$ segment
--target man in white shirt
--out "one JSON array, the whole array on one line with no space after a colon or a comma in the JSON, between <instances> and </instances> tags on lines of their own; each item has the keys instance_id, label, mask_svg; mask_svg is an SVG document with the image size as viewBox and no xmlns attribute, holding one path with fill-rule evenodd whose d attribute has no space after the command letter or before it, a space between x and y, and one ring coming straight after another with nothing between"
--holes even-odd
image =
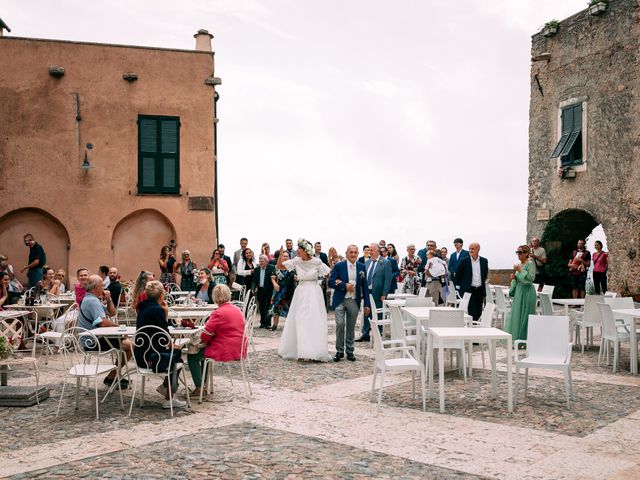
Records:
<instances>
[{"instance_id":1,"label":"man in white shirt","mask_svg":"<svg viewBox=\"0 0 640 480\"><path fill-rule=\"evenodd\" d=\"M234 252L233 263L233 267L236 272L238 263L242 256L242 252L247 248L248 242L247 238L243 237L240 241L240 247L242 247Z\"/></svg>"},{"instance_id":2,"label":"man in white shirt","mask_svg":"<svg viewBox=\"0 0 640 480\"><path fill-rule=\"evenodd\" d=\"M468 313L472 316L474 320L478 320L482 313L483 305L486 294L485 284L488 274L488 262L486 258L479 256L480 247L479 243L474 243L469 244L469 255L462 258L457 267L455 277L460 288L460 295L462 296L468 291L471 295L468 306Z\"/></svg>"},{"instance_id":3,"label":"man in white shirt","mask_svg":"<svg viewBox=\"0 0 640 480\"><path fill-rule=\"evenodd\" d=\"M544 248L540 246L540 239L537 237L533 237L531 243L531 252L530 257L533 259L536 266L536 276L533 282L538 284L538 291L542 291L545 283L546 275L545 268L547 261L546 252Z\"/></svg>"}]
</instances>

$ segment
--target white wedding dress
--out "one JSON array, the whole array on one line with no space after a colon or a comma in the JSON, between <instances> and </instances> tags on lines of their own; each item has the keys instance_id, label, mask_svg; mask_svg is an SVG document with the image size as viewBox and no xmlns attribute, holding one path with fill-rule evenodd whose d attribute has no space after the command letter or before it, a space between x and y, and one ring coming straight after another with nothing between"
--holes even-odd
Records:
<instances>
[{"instance_id":1,"label":"white wedding dress","mask_svg":"<svg viewBox=\"0 0 640 480\"><path fill-rule=\"evenodd\" d=\"M327 314L323 294L318 280L328 274L331 270L317 258L312 258L306 261L299 257L295 257L282 263L290 271L295 270L298 282L289 310L277 353L284 359L301 359L321 361L327 361L331 360L328 350L328 337Z\"/></svg>"}]
</instances>

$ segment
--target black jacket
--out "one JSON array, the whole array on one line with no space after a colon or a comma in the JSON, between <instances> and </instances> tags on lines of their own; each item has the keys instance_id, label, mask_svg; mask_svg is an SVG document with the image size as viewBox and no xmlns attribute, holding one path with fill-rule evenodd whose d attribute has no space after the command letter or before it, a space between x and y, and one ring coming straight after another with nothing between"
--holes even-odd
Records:
<instances>
[{"instance_id":1,"label":"black jacket","mask_svg":"<svg viewBox=\"0 0 640 480\"><path fill-rule=\"evenodd\" d=\"M463 294L471 290L472 276L472 271L471 256L466 256L461 259L456 268L455 276L456 284L460 286L460 290L459 292L462 297ZM488 262L486 258L480 256L479 259L480 263L481 285L483 296L485 295L485 284L488 274Z\"/></svg>"},{"instance_id":2,"label":"black jacket","mask_svg":"<svg viewBox=\"0 0 640 480\"><path fill-rule=\"evenodd\" d=\"M275 275L276 271L273 265L268 264L265 268L265 274L264 283L263 294L269 297L272 295L273 289L273 284L271 280L271 275ZM253 275L253 286L255 291L257 292L259 288L260 278L260 273L261 267L257 266L254 270Z\"/></svg>"}]
</instances>

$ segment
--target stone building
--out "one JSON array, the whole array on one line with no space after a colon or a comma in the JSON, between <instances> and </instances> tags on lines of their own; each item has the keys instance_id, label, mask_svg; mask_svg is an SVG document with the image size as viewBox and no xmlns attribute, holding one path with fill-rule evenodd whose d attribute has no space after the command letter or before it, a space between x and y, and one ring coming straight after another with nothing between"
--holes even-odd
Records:
<instances>
[{"instance_id":1,"label":"stone building","mask_svg":"<svg viewBox=\"0 0 640 480\"><path fill-rule=\"evenodd\" d=\"M73 279L76 267L85 266L95 273L99 265L117 265L125 279L134 279L143 268L159 273L158 258L161 247L174 239L178 250L189 249L195 262L206 263L217 240L215 140L217 85L210 34L205 29L196 33L196 50L183 50L0 36L0 58L4 59L0 74L0 253L7 254L17 271L26 264L27 250L23 243L23 235L29 231L46 249L48 265L66 269Z\"/></svg>"},{"instance_id":2,"label":"stone building","mask_svg":"<svg viewBox=\"0 0 640 480\"><path fill-rule=\"evenodd\" d=\"M563 20L555 34L536 33L532 38L531 93L530 103L528 237L540 236L549 254L551 283L563 284L567 277L567 262L578 239L587 237L595 226L601 224L605 232L610 254L610 290L640 292L640 139L640 104L637 97L640 90L640 67L638 54L640 42L640 3L636 0L609 0L606 10L592 14L588 9Z\"/></svg>"}]
</instances>

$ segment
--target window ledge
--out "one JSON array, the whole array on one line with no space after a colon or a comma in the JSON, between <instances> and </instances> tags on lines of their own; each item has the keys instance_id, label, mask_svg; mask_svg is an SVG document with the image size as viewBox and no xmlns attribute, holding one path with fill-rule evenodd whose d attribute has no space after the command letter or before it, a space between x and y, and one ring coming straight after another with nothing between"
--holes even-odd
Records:
<instances>
[{"instance_id":1,"label":"window ledge","mask_svg":"<svg viewBox=\"0 0 640 480\"><path fill-rule=\"evenodd\" d=\"M136 192L135 195L138 196L145 196L166 197L181 197L184 196L180 193L165 193L145 192Z\"/></svg>"}]
</instances>

